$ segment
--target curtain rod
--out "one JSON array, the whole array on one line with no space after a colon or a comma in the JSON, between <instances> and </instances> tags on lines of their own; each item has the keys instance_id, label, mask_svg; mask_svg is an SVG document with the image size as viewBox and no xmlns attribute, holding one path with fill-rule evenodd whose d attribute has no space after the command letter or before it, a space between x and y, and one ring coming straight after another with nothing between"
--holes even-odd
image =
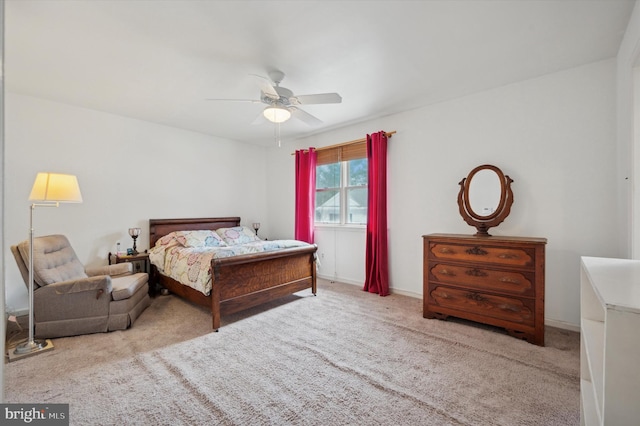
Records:
<instances>
[{"instance_id":1,"label":"curtain rod","mask_svg":"<svg viewBox=\"0 0 640 426\"><path fill-rule=\"evenodd\" d=\"M362 139L358 139L346 142L335 144L330 146L322 147L316 149L316 152L324 150L337 148L343 146L357 143L366 142L366 138L360 138ZM393 137L391 136L397 132L395 131L391 131L389 132L385 132L385 134L388 138ZM294 153L291 153L291 155L295 155L295 151ZM303 149L303 151L307 151L309 150Z\"/></svg>"}]
</instances>

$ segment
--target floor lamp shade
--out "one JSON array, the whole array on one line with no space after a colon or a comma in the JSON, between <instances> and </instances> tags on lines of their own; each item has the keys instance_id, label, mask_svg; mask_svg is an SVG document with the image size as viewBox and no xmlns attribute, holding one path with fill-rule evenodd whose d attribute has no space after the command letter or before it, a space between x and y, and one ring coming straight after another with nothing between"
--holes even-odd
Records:
<instances>
[{"instance_id":1,"label":"floor lamp shade","mask_svg":"<svg viewBox=\"0 0 640 426\"><path fill-rule=\"evenodd\" d=\"M34 241L33 210L37 207L58 207L60 203L79 203L83 201L76 176L67 174L49 173L38 173L28 199L33 202L30 207L29 254L29 263L28 267L29 279L29 333L27 341L18 345L13 352L8 353L10 361L42 352L54 348L50 340L35 340L34 335L34 283L33 261L34 251L33 247Z\"/></svg>"},{"instance_id":2,"label":"floor lamp shade","mask_svg":"<svg viewBox=\"0 0 640 426\"><path fill-rule=\"evenodd\" d=\"M72 175L55 173L38 173L37 175L28 200L35 201L65 202L74 203L82 203L82 197L76 176Z\"/></svg>"}]
</instances>

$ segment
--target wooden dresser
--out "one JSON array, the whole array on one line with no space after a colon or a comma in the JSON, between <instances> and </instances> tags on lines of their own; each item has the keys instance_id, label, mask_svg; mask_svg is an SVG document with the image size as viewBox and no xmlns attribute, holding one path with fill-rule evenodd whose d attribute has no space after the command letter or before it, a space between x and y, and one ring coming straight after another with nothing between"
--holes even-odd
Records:
<instances>
[{"instance_id":1,"label":"wooden dresser","mask_svg":"<svg viewBox=\"0 0 640 426\"><path fill-rule=\"evenodd\" d=\"M482 236L447 234L432 234L423 236L424 250L423 317L445 319L448 315L505 328L509 334L544 347L544 301L545 279L545 238Z\"/></svg>"}]
</instances>

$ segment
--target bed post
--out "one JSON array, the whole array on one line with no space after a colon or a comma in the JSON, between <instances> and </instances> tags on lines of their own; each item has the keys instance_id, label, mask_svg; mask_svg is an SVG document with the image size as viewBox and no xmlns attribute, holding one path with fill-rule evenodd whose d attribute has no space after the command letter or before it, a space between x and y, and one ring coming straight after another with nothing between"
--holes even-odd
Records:
<instances>
[{"instance_id":1,"label":"bed post","mask_svg":"<svg viewBox=\"0 0 640 426\"><path fill-rule=\"evenodd\" d=\"M212 321L212 327L216 333L220 327L221 316L220 303L220 285L216 283L212 275L211 303Z\"/></svg>"},{"instance_id":2,"label":"bed post","mask_svg":"<svg viewBox=\"0 0 640 426\"><path fill-rule=\"evenodd\" d=\"M312 263L311 267L312 281L311 289L314 296L316 296L317 288L317 251L314 251L312 255ZM314 245L317 249L317 245L314 244Z\"/></svg>"}]
</instances>

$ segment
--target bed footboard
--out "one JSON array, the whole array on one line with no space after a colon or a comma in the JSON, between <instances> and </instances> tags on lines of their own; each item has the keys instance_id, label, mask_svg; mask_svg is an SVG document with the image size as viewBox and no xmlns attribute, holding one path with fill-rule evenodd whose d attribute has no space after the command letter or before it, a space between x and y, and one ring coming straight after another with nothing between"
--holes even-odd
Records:
<instances>
[{"instance_id":1,"label":"bed footboard","mask_svg":"<svg viewBox=\"0 0 640 426\"><path fill-rule=\"evenodd\" d=\"M212 284L211 305L213 329L217 331L220 326L221 315L233 313L309 288L315 296L317 291L316 274L316 256L317 246L313 245L305 247L299 247L271 252L253 254L212 260Z\"/></svg>"}]
</instances>

